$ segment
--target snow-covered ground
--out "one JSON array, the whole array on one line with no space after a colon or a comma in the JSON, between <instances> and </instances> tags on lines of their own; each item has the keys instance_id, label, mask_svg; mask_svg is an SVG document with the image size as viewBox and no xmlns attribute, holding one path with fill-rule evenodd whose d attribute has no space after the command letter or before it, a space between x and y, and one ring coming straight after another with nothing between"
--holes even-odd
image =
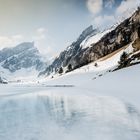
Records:
<instances>
[{"instance_id":1,"label":"snow-covered ground","mask_svg":"<svg viewBox=\"0 0 140 140\"><path fill-rule=\"evenodd\" d=\"M15 71L17 72L12 73L8 70L3 68L0 66L0 76L4 77L4 78L8 80L6 81L15 82L20 81L20 82L24 81L22 82L32 81L32 82L36 80L38 73L38 71L33 68L35 67L27 68L28 69L23 68L19 70Z\"/></svg>"},{"instance_id":2,"label":"snow-covered ground","mask_svg":"<svg viewBox=\"0 0 140 140\"><path fill-rule=\"evenodd\" d=\"M16 83L5 85L0 85L0 140L12 140L10 139L19 140L54 140L58 139L65 140L103 140L140 140L140 105L139 101L140 97L139 87L140 79L139 75L140 73L140 65L137 65L114 72L109 72L110 69L114 69L117 65L121 54L125 51L132 52L132 45L130 45L126 48L122 49L109 57L101 59L96 62L99 66L95 67L95 62L74 71L61 76L57 76L52 79L47 78L38 82L34 83L29 82L16 84Z\"/></svg>"},{"instance_id":3,"label":"snow-covered ground","mask_svg":"<svg viewBox=\"0 0 140 140\"><path fill-rule=\"evenodd\" d=\"M108 140L140 140L140 112L139 114L140 107L139 98L140 100L139 87L140 80L139 76L140 70L140 64L132 67L109 73L103 76L96 79L94 77L98 75L98 72L92 70L88 72L79 72L70 73L64 76L51 80L46 81L39 84L18 84L0 85L0 139L5 140L12 140L10 139L19 140L54 140L58 139L65 140L84 140L88 139L101 140L101 139Z\"/></svg>"}]
</instances>

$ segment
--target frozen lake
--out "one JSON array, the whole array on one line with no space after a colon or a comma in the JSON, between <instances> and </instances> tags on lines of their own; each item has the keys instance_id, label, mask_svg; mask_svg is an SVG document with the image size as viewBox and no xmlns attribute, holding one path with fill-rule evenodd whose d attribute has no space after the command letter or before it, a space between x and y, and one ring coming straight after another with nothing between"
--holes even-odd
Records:
<instances>
[{"instance_id":1,"label":"frozen lake","mask_svg":"<svg viewBox=\"0 0 140 140\"><path fill-rule=\"evenodd\" d=\"M48 88L32 87L14 87L6 88L1 86L0 99L0 140L103 140L140 140L140 114L134 106L128 103L125 103L118 99L113 97L105 96L88 96L81 94L73 94L57 93L58 87L57 89L52 87ZM72 88L65 88L65 92L68 90L73 92ZM62 86L60 91L63 89Z\"/></svg>"}]
</instances>

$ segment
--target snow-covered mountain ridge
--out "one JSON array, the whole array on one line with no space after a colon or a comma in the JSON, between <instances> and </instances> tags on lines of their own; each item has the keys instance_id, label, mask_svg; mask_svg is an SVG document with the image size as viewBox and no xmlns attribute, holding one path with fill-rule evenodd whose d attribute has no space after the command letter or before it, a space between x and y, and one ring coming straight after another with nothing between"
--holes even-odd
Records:
<instances>
[{"instance_id":1,"label":"snow-covered mountain ridge","mask_svg":"<svg viewBox=\"0 0 140 140\"><path fill-rule=\"evenodd\" d=\"M40 71L44 70L47 66L46 59L44 59L40 53L34 45L34 43L32 42L25 42L20 44L15 47L11 48L5 48L2 50L0 50L0 77L4 77L8 80L13 78L14 79L17 77L25 77L32 75L37 76L39 72Z\"/></svg>"},{"instance_id":2,"label":"snow-covered mountain ridge","mask_svg":"<svg viewBox=\"0 0 140 140\"><path fill-rule=\"evenodd\" d=\"M101 58L118 50L128 45L133 42L139 38L140 38L139 33L140 35L140 26L139 28L140 22L140 8L138 8L133 15L129 18L125 20L121 23L120 24L102 32L96 31L94 35L93 32L86 35L84 39L77 43L68 47L70 51L67 51L67 49L60 54L52 63L51 65L47 67L45 71L41 72L40 75L49 75L53 73L54 74L58 73L60 68L63 68L63 72L65 73L70 65L71 65L71 70L73 70L85 65L90 64L88 63L94 62Z\"/></svg>"}]
</instances>

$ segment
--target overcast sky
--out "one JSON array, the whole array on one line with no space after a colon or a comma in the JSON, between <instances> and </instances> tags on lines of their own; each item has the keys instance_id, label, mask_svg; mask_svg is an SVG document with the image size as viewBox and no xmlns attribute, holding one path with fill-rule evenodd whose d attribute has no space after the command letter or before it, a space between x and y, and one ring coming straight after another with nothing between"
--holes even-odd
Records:
<instances>
[{"instance_id":1,"label":"overcast sky","mask_svg":"<svg viewBox=\"0 0 140 140\"><path fill-rule=\"evenodd\" d=\"M53 55L53 56L65 48L73 41L74 41L85 28L92 24L95 28L99 27L105 28L110 25L116 22L116 20L121 16L122 18L122 13L126 13L126 11L135 8L140 2L140 0L0 0L0 49L13 46L24 41L35 41L35 44L39 50L49 56Z\"/></svg>"}]
</instances>

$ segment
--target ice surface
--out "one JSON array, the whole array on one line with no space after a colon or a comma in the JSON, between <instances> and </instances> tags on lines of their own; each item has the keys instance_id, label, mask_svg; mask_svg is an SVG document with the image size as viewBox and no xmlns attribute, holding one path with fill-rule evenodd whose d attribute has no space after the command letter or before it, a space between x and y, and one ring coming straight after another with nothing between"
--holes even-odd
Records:
<instances>
[{"instance_id":1,"label":"ice surface","mask_svg":"<svg viewBox=\"0 0 140 140\"><path fill-rule=\"evenodd\" d=\"M140 115L138 111L131 104L125 103L113 97L101 96L89 96L78 94L82 90L68 88L62 89L64 88L50 89L51 88L41 89L44 87L38 87L38 91L30 93L30 89L34 88L33 86L31 87L26 87L25 91L21 93L18 89L20 89L23 87L17 87L17 94L6 94L6 88L5 91L5 95L1 95L0 102L0 139L5 140L12 140L10 139L19 140L54 140L58 139L65 140L85 140L89 139L100 140L102 139L107 140L140 140ZM64 93L68 91L72 92L72 94L68 93ZM15 86L12 90L14 91L16 88Z\"/></svg>"}]
</instances>

